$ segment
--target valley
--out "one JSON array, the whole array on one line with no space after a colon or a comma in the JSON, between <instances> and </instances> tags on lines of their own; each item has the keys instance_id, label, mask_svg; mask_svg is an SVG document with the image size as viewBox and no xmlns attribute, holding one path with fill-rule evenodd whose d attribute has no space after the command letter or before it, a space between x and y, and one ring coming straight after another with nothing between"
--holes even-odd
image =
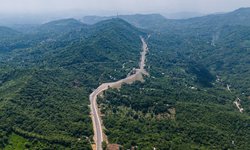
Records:
<instances>
[{"instance_id":1,"label":"valley","mask_svg":"<svg viewBox=\"0 0 250 150\"><path fill-rule=\"evenodd\" d=\"M26 25L0 26L0 149L6 150L11 149L50 150L54 149L71 150L82 150L101 149L106 149L111 145L125 149L140 149L144 150L161 149L200 149L204 150L217 149L237 149L242 150L249 149L250 129L250 75L250 8L241 8L231 12L186 19L168 19L159 14L148 14L120 15L108 17L90 16L78 19L73 18L54 20L44 23L32 25Z\"/></svg>"}]
</instances>

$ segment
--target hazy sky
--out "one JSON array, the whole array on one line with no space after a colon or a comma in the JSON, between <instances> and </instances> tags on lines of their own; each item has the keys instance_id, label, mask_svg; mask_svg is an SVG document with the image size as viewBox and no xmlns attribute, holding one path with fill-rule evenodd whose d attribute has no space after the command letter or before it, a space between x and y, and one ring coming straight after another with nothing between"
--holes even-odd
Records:
<instances>
[{"instance_id":1,"label":"hazy sky","mask_svg":"<svg viewBox=\"0 0 250 150\"><path fill-rule=\"evenodd\" d=\"M250 0L0 0L0 14L6 14L13 13L11 14L22 13L29 13L33 14L48 13L73 12L71 11L79 12L96 13L105 12L134 13L144 13L161 12L165 13L186 12L198 12L202 13L225 12L230 11L236 9L240 7L250 7Z\"/></svg>"}]
</instances>

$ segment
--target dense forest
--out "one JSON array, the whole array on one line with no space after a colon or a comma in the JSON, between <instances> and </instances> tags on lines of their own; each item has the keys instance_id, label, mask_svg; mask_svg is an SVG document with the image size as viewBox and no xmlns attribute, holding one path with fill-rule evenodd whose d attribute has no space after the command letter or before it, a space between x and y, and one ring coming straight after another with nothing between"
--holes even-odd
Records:
<instances>
[{"instance_id":1,"label":"dense forest","mask_svg":"<svg viewBox=\"0 0 250 150\"><path fill-rule=\"evenodd\" d=\"M228 13L181 20L174 20L166 19L160 15L140 15L120 16L121 19L109 17L105 18L89 18L85 23L72 19L66 19L49 22L41 25L15 28L0 27L0 149L90 149L93 142L93 135L89 104L89 94L102 83L113 81L124 78L132 69L137 67L140 57L141 45L140 36L145 36L150 51L147 55L146 68L150 75L143 77L145 81L123 86L119 90L110 89L104 93L104 97L98 98L106 134L110 143L115 143L121 145L122 149L129 149L133 147L139 149L201 149L249 149L250 123L250 56L250 10L245 8ZM238 98L241 98L241 105L244 110L241 114L233 102ZM243 17L238 17L239 13Z\"/></svg>"},{"instance_id":2,"label":"dense forest","mask_svg":"<svg viewBox=\"0 0 250 150\"><path fill-rule=\"evenodd\" d=\"M223 16L224 23L208 25L212 17L215 21L217 16L210 16L182 21L183 24L176 22L176 27L168 25L172 30L159 31L158 25L154 28L148 41L150 51L147 57L147 69L150 75L144 83L138 83L131 85L125 85L119 90L110 90L106 92L104 98L99 98L99 103L102 107L102 111L105 115L104 120L105 130L110 142L122 145L124 149L135 147L139 149L150 149L154 148L163 149L248 149L250 146L248 141L250 128L249 107L249 73L250 68L249 63L249 55L250 45L248 45L250 29L248 22L235 21L233 25L230 19L237 19L234 14L248 15L249 11L241 9ZM244 110L241 114L233 102L238 96L241 100L241 104ZM206 26L196 26L197 20L207 22Z\"/></svg>"},{"instance_id":3,"label":"dense forest","mask_svg":"<svg viewBox=\"0 0 250 150\"><path fill-rule=\"evenodd\" d=\"M88 107L89 103L88 96L91 91L101 83L121 78L127 74L133 66L135 67L140 54L140 40L139 35L143 33L123 20L117 19L106 21L90 26L85 25L73 19L68 19L47 23L28 33L19 33L11 36L10 42L13 42L13 48L9 47L1 51L0 91L1 95L0 132L0 144L1 148L11 149L15 147L17 141L24 141L18 144L23 148L38 149L90 149L93 134L91 120ZM9 45L3 41L8 41L8 35L2 39L2 46ZM26 46L18 47L19 39L22 39ZM122 69L124 62L127 65ZM9 29L4 32L13 31ZM60 26L59 31L57 26Z\"/></svg>"},{"instance_id":4,"label":"dense forest","mask_svg":"<svg viewBox=\"0 0 250 150\"><path fill-rule=\"evenodd\" d=\"M235 27L225 28L222 39L215 46L205 42L193 40L189 38L179 36L174 33L167 35L152 35L148 41L150 52L147 58L147 63L150 76L144 83L138 83L131 85L125 85L119 90L110 90L105 93L105 97L99 100L100 105L102 105L102 112L105 113L104 122L106 129L106 133L109 138L110 142L117 143L124 146L124 149L137 146L140 149L151 149L154 147L161 149L246 149L250 146L248 141L250 128L249 107L248 73L249 69L249 58L244 56L248 56L247 50L239 53L235 50L244 48L237 44L226 47L229 43L227 35L224 34L234 29L233 34L240 34L242 28L237 27L237 33ZM241 114L233 103L237 97L241 98L244 112ZM241 37L235 36L234 42L235 44L248 39L247 36ZM223 65L216 69L216 60L223 61ZM232 85L231 91L226 90L227 84ZM225 55L225 49L228 49L232 55ZM236 58L242 58L235 64ZM231 72L232 67L237 71ZM248 31L245 26L244 32ZM240 57L236 54L242 55Z\"/></svg>"}]
</instances>

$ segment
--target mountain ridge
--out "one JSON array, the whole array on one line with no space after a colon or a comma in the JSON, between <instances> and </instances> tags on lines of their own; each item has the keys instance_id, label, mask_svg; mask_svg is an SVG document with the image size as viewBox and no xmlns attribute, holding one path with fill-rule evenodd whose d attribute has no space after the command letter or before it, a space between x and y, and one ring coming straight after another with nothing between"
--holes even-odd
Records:
<instances>
[{"instance_id":1,"label":"mountain ridge","mask_svg":"<svg viewBox=\"0 0 250 150\"><path fill-rule=\"evenodd\" d=\"M87 23L92 24L108 19L115 18L119 17L136 26L140 28L159 31L166 30L166 28L174 29L183 28L188 28L192 26L192 28L205 27L209 24L213 22L213 25L219 27L226 25L243 25L250 26L250 18L249 16L250 12L250 8L248 7L246 8L240 8L236 10L230 12L219 14L214 14L197 17L190 18L186 19L168 19L163 16L159 14L143 14L127 15L111 16L107 17L93 16L86 16L81 19L81 21Z\"/></svg>"},{"instance_id":2,"label":"mountain ridge","mask_svg":"<svg viewBox=\"0 0 250 150\"><path fill-rule=\"evenodd\" d=\"M0 26L0 38L3 37L1 38L6 37L15 36L21 33L11 28L4 26Z\"/></svg>"},{"instance_id":3,"label":"mountain ridge","mask_svg":"<svg viewBox=\"0 0 250 150\"><path fill-rule=\"evenodd\" d=\"M230 19L239 20L238 13L243 13L246 18L249 11L244 9L227 14L222 14L193 19L179 20L169 20L156 15L149 17L145 15L129 16L130 21L117 18L102 21L92 25L85 25L74 19L63 19L36 26L36 32L27 32L0 39L0 51L8 50L5 54L0 53L0 149L7 147L14 149L13 143L21 143L23 149L90 149L93 142L93 133L91 121L89 115L89 95L94 89L103 83L116 81L134 73L134 68L138 67L138 59L140 59L141 45L140 36L144 36L149 49L145 68L150 74L143 83L137 82L130 85L123 85L120 90L110 89L103 93L103 97L99 97L97 102L101 110L105 131L110 143L117 143L126 149L130 149L137 146L141 149L155 148L160 149L248 149L250 136L250 110L249 106L250 92L250 64L250 28L247 20L243 20L240 25L234 25ZM240 112L235 104L236 99L244 110Z\"/></svg>"}]
</instances>

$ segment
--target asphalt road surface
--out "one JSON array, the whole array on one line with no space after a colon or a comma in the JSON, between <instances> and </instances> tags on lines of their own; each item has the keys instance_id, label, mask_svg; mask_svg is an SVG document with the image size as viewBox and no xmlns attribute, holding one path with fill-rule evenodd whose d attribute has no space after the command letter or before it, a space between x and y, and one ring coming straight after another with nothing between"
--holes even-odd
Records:
<instances>
[{"instance_id":1,"label":"asphalt road surface","mask_svg":"<svg viewBox=\"0 0 250 150\"><path fill-rule=\"evenodd\" d=\"M145 66L146 59L146 55L148 51L148 48L146 43L144 39L141 36L142 46L141 59L139 63L139 69L136 69L136 70L135 74L133 74L125 78L115 82L105 83L101 84L98 88L91 93L89 97L90 100L91 114L93 124L94 134L94 138L96 150L102 150L102 144L104 136L103 135L102 123L100 115L100 112L98 108L97 101L97 96L101 94L104 91L110 88L120 88L123 83L130 84L131 84L135 81L142 81L143 79L143 75L148 75L148 74L144 68Z\"/></svg>"}]
</instances>

